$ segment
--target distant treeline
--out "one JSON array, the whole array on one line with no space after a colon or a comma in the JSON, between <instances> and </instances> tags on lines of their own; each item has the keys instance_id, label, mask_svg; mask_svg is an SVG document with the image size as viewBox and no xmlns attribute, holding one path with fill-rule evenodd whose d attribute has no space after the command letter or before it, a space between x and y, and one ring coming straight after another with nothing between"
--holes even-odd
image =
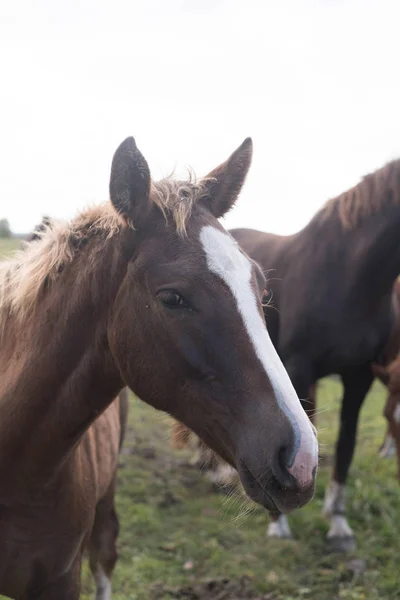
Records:
<instances>
[{"instance_id":1,"label":"distant treeline","mask_svg":"<svg viewBox=\"0 0 400 600\"><path fill-rule=\"evenodd\" d=\"M7 239L12 238L24 240L33 235L31 231L31 233L21 233L13 232L10 226L8 219L4 218L0 218L0 239ZM47 223L49 222L49 218L44 216L41 224L36 227L34 231L42 229L42 223Z\"/></svg>"},{"instance_id":2,"label":"distant treeline","mask_svg":"<svg viewBox=\"0 0 400 600\"><path fill-rule=\"evenodd\" d=\"M1 220L0 218L0 238L11 238L12 236L12 232L8 221L6 218L2 218Z\"/></svg>"}]
</instances>

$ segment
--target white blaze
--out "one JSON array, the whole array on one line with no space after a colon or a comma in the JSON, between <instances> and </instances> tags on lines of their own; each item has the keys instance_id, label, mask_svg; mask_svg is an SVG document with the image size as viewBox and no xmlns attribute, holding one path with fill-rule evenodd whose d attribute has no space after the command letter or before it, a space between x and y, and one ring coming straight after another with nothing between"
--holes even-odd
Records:
<instances>
[{"instance_id":1,"label":"white blaze","mask_svg":"<svg viewBox=\"0 0 400 600\"><path fill-rule=\"evenodd\" d=\"M295 446L294 455L289 459L293 462L302 441L308 447L308 451L315 457L316 464L318 451L318 444L310 422L300 402L287 373L271 341L263 319L258 309L258 302L251 285L252 264L240 249L237 243L231 235L211 226L204 226L201 231L200 238L206 257L208 268L225 282L236 300L238 309L256 354L266 372L273 389L278 404L289 420L292 425L295 437Z\"/></svg>"}]
</instances>

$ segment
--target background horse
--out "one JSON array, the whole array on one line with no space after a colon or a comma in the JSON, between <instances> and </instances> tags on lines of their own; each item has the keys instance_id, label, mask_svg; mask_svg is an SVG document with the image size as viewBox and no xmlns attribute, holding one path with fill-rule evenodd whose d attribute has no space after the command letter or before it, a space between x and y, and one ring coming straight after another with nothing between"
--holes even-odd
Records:
<instances>
[{"instance_id":1,"label":"background horse","mask_svg":"<svg viewBox=\"0 0 400 600\"><path fill-rule=\"evenodd\" d=\"M392 294L393 284L400 272L400 246L398 242L400 223L400 161L395 161L365 177L358 185L326 204L302 231L292 236L280 236L247 229L238 229L231 232L241 246L268 274L269 303L265 313L268 330L306 411L313 417L315 409L315 384L319 378L335 373L341 376L344 387L339 438L337 443L333 478L326 494L324 512L331 519L328 539L334 549L343 550L354 548L354 535L346 520L344 499L345 485L354 450L359 411L374 377L370 364L375 361L386 364L397 354L400 344L397 290ZM269 525L268 535L286 537L291 535L286 518L280 515ZM186 436L178 425L175 432L175 443Z\"/></svg>"},{"instance_id":2,"label":"background horse","mask_svg":"<svg viewBox=\"0 0 400 600\"><path fill-rule=\"evenodd\" d=\"M376 364L373 365L373 370L375 375L385 382L388 387L389 392L383 415L387 418L388 426L386 436L380 452L382 457L387 457L397 453L398 465L398 477L400 481L400 356L398 356L391 364L387 366Z\"/></svg>"},{"instance_id":3,"label":"background horse","mask_svg":"<svg viewBox=\"0 0 400 600\"><path fill-rule=\"evenodd\" d=\"M120 414L113 400L126 385L155 408L168 412L191 428L224 459L237 468L248 495L268 509L288 511L309 501L314 492L318 447L315 434L271 342L263 320L262 301L265 279L259 267L248 258L218 221L237 199L251 162L252 144L247 139L231 157L201 182L151 181L149 167L130 137L115 151L110 178L110 203L87 210L68 223L54 223L13 258L0 264L0 483L0 593L16 598L78 600L80 585L80 568L84 547L89 546L99 599L110 598L110 571L116 556L109 553L109 536L116 536L116 519L112 504L119 439L109 433L119 429ZM106 535L97 524L105 512L112 525Z\"/></svg>"},{"instance_id":4,"label":"background horse","mask_svg":"<svg viewBox=\"0 0 400 600\"><path fill-rule=\"evenodd\" d=\"M393 308L395 316L395 323L387 345L384 351L380 357L380 363L372 363L372 369L374 376L378 378L383 384L387 386L389 381L388 369L399 355L400 349L400 278L397 278L393 288ZM388 425L384 440L379 450L379 455L383 458L387 458L396 455L396 443L395 439L397 435L396 430L396 426L393 420L391 394L389 389L389 394L386 405L384 410L384 414L388 421Z\"/></svg>"},{"instance_id":5,"label":"background horse","mask_svg":"<svg viewBox=\"0 0 400 600\"><path fill-rule=\"evenodd\" d=\"M261 264L264 270L271 269L269 287L272 291L276 309L267 312L268 329L299 396L306 399L311 385L320 378L333 373L340 374L344 387L339 437L337 442L333 478L326 494L324 512L332 518L328 538L334 547L344 549L354 546L353 533L345 517L344 490L354 451L359 410L374 378L370 364L380 359L395 324L395 316L392 304L392 286L400 271L400 247L398 243L398 233L400 225L400 161L396 160L367 176L356 186L335 199L330 200L302 231L292 236L278 236L250 230L236 230L231 233L250 256ZM281 532L288 530L285 522ZM307 400L302 405L307 409ZM275 526L273 532L280 533Z\"/></svg>"}]
</instances>

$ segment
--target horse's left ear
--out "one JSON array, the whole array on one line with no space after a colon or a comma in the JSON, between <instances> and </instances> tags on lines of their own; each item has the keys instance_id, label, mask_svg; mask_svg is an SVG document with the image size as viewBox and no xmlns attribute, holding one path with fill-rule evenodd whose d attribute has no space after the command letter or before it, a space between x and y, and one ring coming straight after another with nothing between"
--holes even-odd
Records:
<instances>
[{"instance_id":1,"label":"horse's left ear","mask_svg":"<svg viewBox=\"0 0 400 600\"><path fill-rule=\"evenodd\" d=\"M144 222L149 214L151 207L150 191L151 181L150 171L147 162L137 147L133 137L129 137L118 147L114 155L112 163L110 182L109 186L111 202L118 213L127 221L136 228L140 227Z\"/></svg>"},{"instance_id":2,"label":"horse's left ear","mask_svg":"<svg viewBox=\"0 0 400 600\"><path fill-rule=\"evenodd\" d=\"M234 204L240 192L251 164L253 146L251 138L247 138L235 152L223 163L212 171L208 175L203 181L206 191L203 201L214 216L218 218L224 215Z\"/></svg>"}]
</instances>

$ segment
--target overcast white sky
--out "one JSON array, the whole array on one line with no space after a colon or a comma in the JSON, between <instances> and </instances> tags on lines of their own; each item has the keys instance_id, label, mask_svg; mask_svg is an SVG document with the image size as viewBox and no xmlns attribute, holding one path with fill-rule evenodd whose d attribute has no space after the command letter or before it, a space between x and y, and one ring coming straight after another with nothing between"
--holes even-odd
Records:
<instances>
[{"instance_id":1,"label":"overcast white sky","mask_svg":"<svg viewBox=\"0 0 400 600\"><path fill-rule=\"evenodd\" d=\"M111 157L119 142L133 134L156 179L190 164L200 176L224 160L249 134L254 140L254 160L246 186L235 209L226 220L227 227L247 226L280 233L291 233L302 227L325 200L336 195L388 160L400 156L400 2L396 0L100 0L15 0L0 3L0 216L7 216L14 231L29 231L44 214L67 218L89 202L106 200Z\"/></svg>"}]
</instances>

